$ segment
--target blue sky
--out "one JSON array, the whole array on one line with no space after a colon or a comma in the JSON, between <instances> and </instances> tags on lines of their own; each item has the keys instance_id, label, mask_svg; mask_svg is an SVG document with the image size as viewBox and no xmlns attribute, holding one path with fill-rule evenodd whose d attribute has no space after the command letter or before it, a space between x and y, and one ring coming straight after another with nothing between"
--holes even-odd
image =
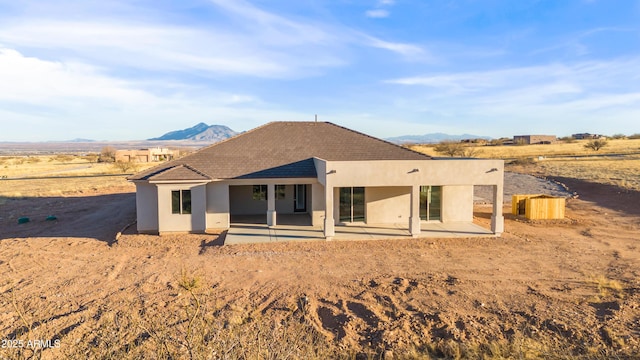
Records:
<instances>
[{"instance_id":1,"label":"blue sky","mask_svg":"<svg viewBox=\"0 0 640 360\"><path fill-rule=\"evenodd\" d=\"M85 138L100 140L145 139L201 122L226 125L239 132L274 120L314 120L314 116L379 137L439 132L497 137L536 133L563 136L578 132L640 134L640 0L286 0L134 0L126 1L36 0L0 1L0 141L35 141Z\"/></svg>"}]
</instances>

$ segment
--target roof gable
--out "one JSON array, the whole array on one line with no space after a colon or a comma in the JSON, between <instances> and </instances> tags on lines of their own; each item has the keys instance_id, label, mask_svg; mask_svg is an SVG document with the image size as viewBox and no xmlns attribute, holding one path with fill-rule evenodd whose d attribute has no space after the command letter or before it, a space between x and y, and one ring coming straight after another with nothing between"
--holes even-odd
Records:
<instances>
[{"instance_id":1,"label":"roof gable","mask_svg":"<svg viewBox=\"0 0 640 360\"><path fill-rule=\"evenodd\" d=\"M162 164L155 168L134 175L130 180L147 180L164 169L172 168L183 165L211 179L257 178L292 177L316 177L312 158L316 157L329 161L415 160L429 160L429 156L393 144L328 122L273 122L212 145L182 158ZM174 174L170 173L162 176L167 180Z\"/></svg>"},{"instance_id":2,"label":"roof gable","mask_svg":"<svg viewBox=\"0 0 640 360\"><path fill-rule=\"evenodd\" d=\"M168 168L164 168L157 172L151 175L146 179L156 181L171 181L175 180L188 181L202 181L211 180L211 178L203 174L187 165L179 165L174 167Z\"/></svg>"}]
</instances>

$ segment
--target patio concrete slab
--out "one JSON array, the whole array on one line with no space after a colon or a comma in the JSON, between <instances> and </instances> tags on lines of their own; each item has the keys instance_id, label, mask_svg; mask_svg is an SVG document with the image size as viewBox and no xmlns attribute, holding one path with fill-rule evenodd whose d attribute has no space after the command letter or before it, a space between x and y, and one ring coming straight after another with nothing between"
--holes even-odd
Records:
<instances>
[{"instance_id":1,"label":"patio concrete slab","mask_svg":"<svg viewBox=\"0 0 640 360\"><path fill-rule=\"evenodd\" d=\"M238 244L261 243L289 241L324 241L323 229L318 227L299 225L278 225L274 227L269 227L265 224L245 223L233 223L225 238L225 244ZM382 225L368 224L355 224L357 225L336 226L334 240L364 240L410 238L411 236L405 224L386 224ZM490 231L475 224L466 222L458 223L430 223L422 224L420 238L485 237L494 236Z\"/></svg>"}]
</instances>

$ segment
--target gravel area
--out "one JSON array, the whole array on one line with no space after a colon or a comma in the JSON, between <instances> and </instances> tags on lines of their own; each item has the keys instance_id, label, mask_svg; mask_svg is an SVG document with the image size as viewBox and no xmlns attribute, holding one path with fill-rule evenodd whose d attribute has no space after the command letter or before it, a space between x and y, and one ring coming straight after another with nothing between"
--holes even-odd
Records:
<instances>
[{"instance_id":1,"label":"gravel area","mask_svg":"<svg viewBox=\"0 0 640 360\"><path fill-rule=\"evenodd\" d=\"M548 180L529 175L510 172L505 172L504 177L504 204L510 204L512 195L517 194L542 194L560 197L571 197L572 193L564 189L562 185ZM476 186L474 192L474 199L476 203L491 203L492 199L492 191L490 186Z\"/></svg>"}]
</instances>

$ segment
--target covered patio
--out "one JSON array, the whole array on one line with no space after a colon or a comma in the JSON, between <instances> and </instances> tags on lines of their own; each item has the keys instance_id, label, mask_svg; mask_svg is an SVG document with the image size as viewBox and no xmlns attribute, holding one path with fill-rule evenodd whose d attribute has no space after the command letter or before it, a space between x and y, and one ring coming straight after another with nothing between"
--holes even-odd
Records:
<instances>
[{"instance_id":1,"label":"covered patio","mask_svg":"<svg viewBox=\"0 0 640 360\"><path fill-rule=\"evenodd\" d=\"M263 218L259 219L250 216L234 217L224 240L224 245L291 241L314 241L326 239L322 227L318 226L310 226L310 218L300 215L280 215L279 225L271 227L265 224ZM343 226L336 226L334 240L364 240L408 238L412 237L406 224L351 224ZM467 237L491 237L495 236L491 231L471 222L460 222L440 223L421 223L421 232L417 238L444 238Z\"/></svg>"}]
</instances>

